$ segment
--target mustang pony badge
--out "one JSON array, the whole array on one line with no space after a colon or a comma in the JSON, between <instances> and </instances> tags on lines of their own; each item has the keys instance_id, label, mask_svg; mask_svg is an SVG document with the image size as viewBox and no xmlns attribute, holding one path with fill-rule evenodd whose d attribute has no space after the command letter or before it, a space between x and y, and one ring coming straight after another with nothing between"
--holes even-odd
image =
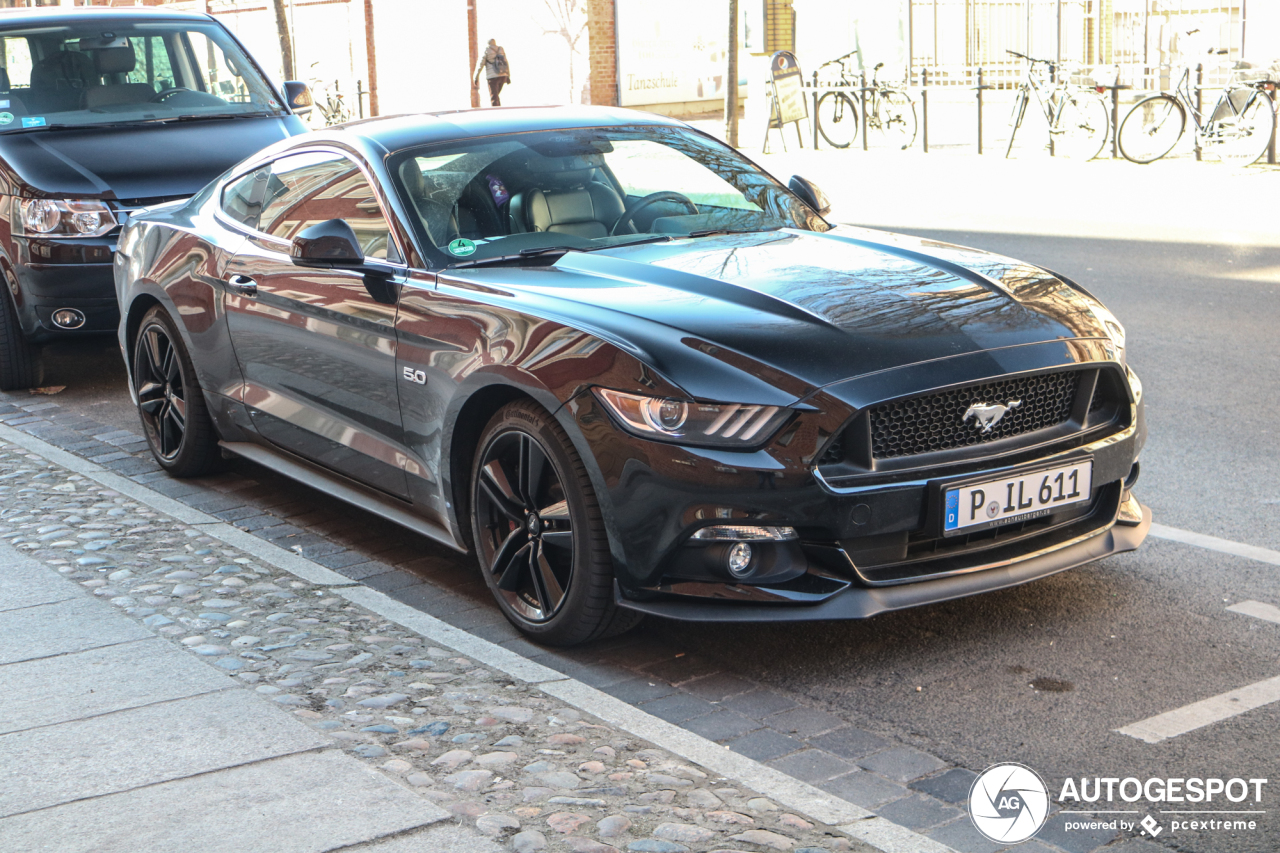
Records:
<instances>
[{"instance_id":1,"label":"mustang pony badge","mask_svg":"<svg viewBox=\"0 0 1280 853\"><path fill-rule=\"evenodd\" d=\"M1012 400L1005 404L996 404L976 403L971 405L965 413L961 423L967 423L970 418L976 418L975 425L980 428L983 434L988 433L997 426L1007 412L1020 406L1022 400Z\"/></svg>"}]
</instances>

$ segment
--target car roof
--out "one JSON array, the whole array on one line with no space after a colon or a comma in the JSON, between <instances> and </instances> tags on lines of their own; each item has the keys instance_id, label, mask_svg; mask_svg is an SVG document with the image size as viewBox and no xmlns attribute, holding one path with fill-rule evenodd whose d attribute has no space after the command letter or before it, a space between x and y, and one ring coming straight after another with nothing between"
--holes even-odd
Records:
<instances>
[{"instance_id":1,"label":"car roof","mask_svg":"<svg viewBox=\"0 0 1280 853\"><path fill-rule=\"evenodd\" d=\"M658 126L687 127L683 122L651 113L612 107L570 105L539 107L506 107L447 111L366 119L344 124L334 130L363 137L390 152L426 144L512 133L546 130L647 125Z\"/></svg>"},{"instance_id":2,"label":"car roof","mask_svg":"<svg viewBox=\"0 0 1280 853\"><path fill-rule=\"evenodd\" d=\"M35 25L73 25L95 20L114 19L125 21L164 21L207 22L212 20L211 16L199 13L166 10L156 7L69 7L52 6L46 7L0 9L0 30Z\"/></svg>"}]
</instances>

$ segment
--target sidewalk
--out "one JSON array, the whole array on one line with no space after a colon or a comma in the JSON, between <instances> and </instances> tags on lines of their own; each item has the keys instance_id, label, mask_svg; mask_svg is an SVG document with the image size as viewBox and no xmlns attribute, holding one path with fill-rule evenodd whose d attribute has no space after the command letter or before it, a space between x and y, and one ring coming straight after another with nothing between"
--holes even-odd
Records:
<instances>
[{"instance_id":1,"label":"sidewalk","mask_svg":"<svg viewBox=\"0 0 1280 853\"><path fill-rule=\"evenodd\" d=\"M808 853L881 850L944 853L949 849L648 715L593 689L416 611L313 563L220 523L202 523L198 514L158 494L144 501L103 485L116 475L75 473L21 447L0 441L0 766L0 851L331 851L546 851L660 853L720 850Z\"/></svg>"}]
</instances>

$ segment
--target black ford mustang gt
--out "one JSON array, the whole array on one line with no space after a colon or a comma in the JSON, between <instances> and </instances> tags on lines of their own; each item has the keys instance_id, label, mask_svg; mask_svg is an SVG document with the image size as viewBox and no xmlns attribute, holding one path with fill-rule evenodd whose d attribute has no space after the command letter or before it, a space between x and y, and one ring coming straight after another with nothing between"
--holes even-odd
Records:
<instances>
[{"instance_id":1,"label":"black ford mustang gt","mask_svg":"<svg viewBox=\"0 0 1280 853\"><path fill-rule=\"evenodd\" d=\"M459 550L474 551L501 609L523 632L547 642L570 644L625 630L647 612L689 621L853 619L1014 585L1139 546L1151 515L1131 494L1145 433L1141 385L1125 361L1123 327L1079 285L1036 266L953 245L828 224L823 194L801 178L785 186L728 147L672 119L602 108L487 110L373 120L282 142L236 167L192 198L134 217L121 237L115 270L122 319L119 334L143 423L157 460L176 477L204 473L231 452L312 484Z\"/></svg>"}]
</instances>

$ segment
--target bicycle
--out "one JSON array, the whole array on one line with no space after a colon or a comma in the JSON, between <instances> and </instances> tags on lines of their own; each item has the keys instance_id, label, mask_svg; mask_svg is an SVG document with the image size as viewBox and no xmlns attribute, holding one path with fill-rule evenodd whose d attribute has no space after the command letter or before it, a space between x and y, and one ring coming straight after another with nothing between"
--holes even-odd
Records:
<instances>
[{"instance_id":1,"label":"bicycle","mask_svg":"<svg viewBox=\"0 0 1280 853\"><path fill-rule=\"evenodd\" d=\"M313 76L311 83L314 105L318 113L323 120L326 127L334 126L352 120L354 116L350 108L346 105L340 88L339 81L335 79L331 88ZM313 63L312 69L319 63Z\"/></svg>"},{"instance_id":2,"label":"bicycle","mask_svg":"<svg viewBox=\"0 0 1280 853\"><path fill-rule=\"evenodd\" d=\"M1092 160L1100 154L1108 138L1110 127L1110 115L1106 104L1095 89L1071 84L1064 79L1059 64L1053 61L1035 58L1007 49L1008 54L1028 61L1023 80L1017 92L1010 121L1011 129L1005 156L1010 156L1017 133L1025 117L1027 106L1033 93L1049 127L1051 151L1073 159ZM1048 70L1049 82L1056 80L1051 89L1038 71L1040 64Z\"/></svg>"},{"instance_id":3,"label":"bicycle","mask_svg":"<svg viewBox=\"0 0 1280 853\"><path fill-rule=\"evenodd\" d=\"M1178 83L1172 92L1162 92L1138 101L1121 122L1118 137L1119 150L1124 157L1134 163L1147 164L1160 159L1172 151L1184 134L1189 114L1196 129L1197 147L1217 157L1221 162L1242 166L1250 165L1259 159L1269 146L1276 115L1268 91L1272 82L1268 77L1243 84L1235 79L1240 71L1250 67L1246 63L1238 63L1207 119L1196 107L1192 95L1190 64L1185 65ZM1228 51L1220 48L1215 55L1225 55ZM1199 30L1191 30L1186 34L1193 35Z\"/></svg>"},{"instance_id":4,"label":"bicycle","mask_svg":"<svg viewBox=\"0 0 1280 853\"><path fill-rule=\"evenodd\" d=\"M914 103L906 92L878 81L878 72L885 65L882 61L874 67L871 82L859 100L865 102L869 94L870 100L866 115L867 128L881 133L891 146L907 150L914 142L918 130ZM856 139L860 128L858 106L847 92L826 92L818 98L815 119L822 137L834 148L849 148ZM825 63L819 67L818 72L834 66L838 68L838 75L830 86L860 86L859 81L844 63L860 51L856 50Z\"/></svg>"}]
</instances>

